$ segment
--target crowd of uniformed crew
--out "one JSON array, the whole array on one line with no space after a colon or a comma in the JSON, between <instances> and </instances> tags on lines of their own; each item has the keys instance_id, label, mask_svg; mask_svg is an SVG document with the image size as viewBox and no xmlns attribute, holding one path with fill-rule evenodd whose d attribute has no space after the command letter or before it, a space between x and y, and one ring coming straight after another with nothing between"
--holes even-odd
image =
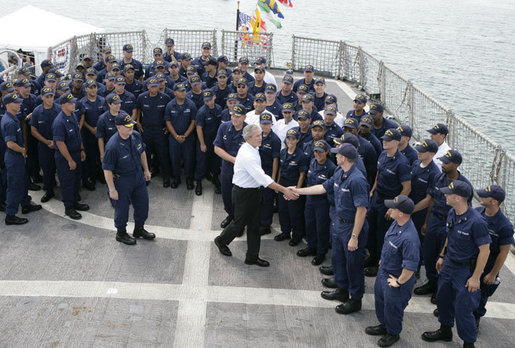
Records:
<instances>
[{"instance_id":1,"label":"crowd of uniformed crew","mask_svg":"<svg viewBox=\"0 0 515 348\"><path fill-rule=\"evenodd\" d=\"M353 109L344 116L339 112L336 96L327 94L325 78L315 77L314 66L306 65L303 78L296 80L287 72L279 85L266 68L266 59L258 58L249 70L249 59L240 57L237 67L230 69L227 56L211 57L211 43L203 42L200 56L175 52L173 38L165 41L166 49L154 48L154 62L145 67L132 57L134 48L129 43L123 46L123 59L117 60L106 46L99 62L84 54L70 82L61 81L62 75L47 59L41 63L42 74L32 80L27 68L20 69L16 81L1 81L1 159L0 202L7 224L25 224L27 219L16 216L21 205L23 215L42 208L31 201L27 189L38 190L42 182L45 193L40 201L45 202L53 198L57 174L66 215L74 219L82 218L79 212L90 208L80 201L79 187L94 191L97 180L105 184L104 170L112 171L118 192L123 185L127 194L115 215L115 227L123 233L127 223L129 202L136 204L135 219L141 229L135 237L154 238L142 227L148 214L148 196L141 186L133 190L131 184L144 182L142 173L150 168L153 176L161 174L163 187L178 188L184 175L187 188L201 196L203 178L211 181L217 193L221 193L227 217L220 225L226 227L234 217L231 197L233 166L238 149L243 142L242 131L246 124L259 124L264 135L260 151L263 170L282 186L295 186L307 199L288 200L269 189L262 190L260 234L269 234L275 205L278 209L281 232L273 238L297 246L305 236L307 247L296 251L299 257L313 256L312 265L321 265L331 245L331 266L320 266L321 273L335 277L322 279L323 286L336 289L322 292L322 298L344 302L335 308L339 313L348 314L360 310L364 289L364 276L376 276L376 312L380 324L366 329L368 334L384 336L377 342L382 347L397 342L402 326L402 317L420 269L424 265L428 282L414 290L417 295L432 294L431 301L438 305L440 330L424 333L422 338L428 341L451 339L454 320L465 346L474 346L480 316L484 316L486 302L499 284L498 275L513 239L513 227L499 209L504 197L503 188L493 185L478 191L483 208L472 209L473 186L458 169L463 159L459 152L446 144L447 126L439 123L429 130L430 137L413 148L410 144L412 129L383 117L384 107L374 102L366 112L367 97L356 95ZM132 127L133 123L141 135L117 138L110 142L119 127ZM119 241L129 244L136 244L126 233ZM135 144L123 145L127 138ZM138 162L144 158L149 167Z\"/></svg>"}]
</instances>

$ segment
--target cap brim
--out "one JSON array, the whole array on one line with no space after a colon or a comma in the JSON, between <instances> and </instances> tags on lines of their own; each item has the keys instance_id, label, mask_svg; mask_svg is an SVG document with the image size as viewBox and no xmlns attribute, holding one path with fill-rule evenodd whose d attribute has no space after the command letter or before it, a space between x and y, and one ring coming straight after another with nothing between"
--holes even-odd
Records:
<instances>
[{"instance_id":1,"label":"cap brim","mask_svg":"<svg viewBox=\"0 0 515 348\"><path fill-rule=\"evenodd\" d=\"M373 126L371 125L370 124L361 122L360 124L359 122L359 126L365 126L369 128L370 128Z\"/></svg>"},{"instance_id":2,"label":"cap brim","mask_svg":"<svg viewBox=\"0 0 515 348\"><path fill-rule=\"evenodd\" d=\"M415 148L416 151L423 153L428 152L427 148L423 147L425 146L420 145L416 145Z\"/></svg>"},{"instance_id":3,"label":"cap brim","mask_svg":"<svg viewBox=\"0 0 515 348\"><path fill-rule=\"evenodd\" d=\"M479 197L492 197L486 190L482 189L480 189L476 190L476 191Z\"/></svg>"},{"instance_id":4,"label":"cap brim","mask_svg":"<svg viewBox=\"0 0 515 348\"><path fill-rule=\"evenodd\" d=\"M323 147L314 147L313 151L327 152L326 151L328 150L321 148Z\"/></svg>"},{"instance_id":5,"label":"cap brim","mask_svg":"<svg viewBox=\"0 0 515 348\"><path fill-rule=\"evenodd\" d=\"M388 136L384 135L379 139L387 141L395 140L394 139Z\"/></svg>"},{"instance_id":6,"label":"cap brim","mask_svg":"<svg viewBox=\"0 0 515 348\"><path fill-rule=\"evenodd\" d=\"M129 124L125 124L124 127L129 128L133 128L136 123L135 121L131 121Z\"/></svg>"},{"instance_id":7,"label":"cap brim","mask_svg":"<svg viewBox=\"0 0 515 348\"><path fill-rule=\"evenodd\" d=\"M443 163L451 163L452 161L448 158L444 156L440 157L437 159L439 160Z\"/></svg>"},{"instance_id":8,"label":"cap brim","mask_svg":"<svg viewBox=\"0 0 515 348\"><path fill-rule=\"evenodd\" d=\"M151 83L153 84L148 84L149 87L158 87L159 85L160 84Z\"/></svg>"},{"instance_id":9,"label":"cap brim","mask_svg":"<svg viewBox=\"0 0 515 348\"><path fill-rule=\"evenodd\" d=\"M294 112L294 110L292 109L283 109L282 112Z\"/></svg>"},{"instance_id":10,"label":"cap brim","mask_svg":"<svg viewBox=\"0 0 515 348\"><path fill-rule=\"evenodd\" d=\"M340 149L335 147L333 148L331 148L330 152L335 154L339 153L339 151ZM333 140L336 144L336 139L334 140Z\"/></svg>"},{"instance_id":11,"label":"cap brim","mask_svg":"<svg viewBox=\"0 0 515 348\"><path fill-rule=\"evenodd\" d=\"M444 194L452 194L454 193L453 190L452 190L447 187L442 187L441 189L440 187L440 192Z\"/></svg>"},{"instance_id":12,"label":"cap brim","mask_svg":"<svg viewBox=\"0 0 515 348\"><path fill-rule=\"evenodd\" d=\"M393 199L386 199L388 200L384 200L384 203L385 207L390 208L396 208L396 204Z\"/></svg>"},{"instance_id":13,"label":"cap brim","mask_svg":"<svg viewBox=\"0 0 515 348\"><path fill-rule=\"evenodd\" d=\"M260 124L271 124L273 123L272 120L260 120Z\"/></svg>"},{"instance_id":14,"label":"cap brim","mask_svg":"<svg viewBox=\"0 0 515 348\"><path fill-rule=\"evenodd\" d=\"M212 97L204 97L203 99L204 101L208 101L212 100L214 96L210 96Z\"/></svg>"}]
</instances>

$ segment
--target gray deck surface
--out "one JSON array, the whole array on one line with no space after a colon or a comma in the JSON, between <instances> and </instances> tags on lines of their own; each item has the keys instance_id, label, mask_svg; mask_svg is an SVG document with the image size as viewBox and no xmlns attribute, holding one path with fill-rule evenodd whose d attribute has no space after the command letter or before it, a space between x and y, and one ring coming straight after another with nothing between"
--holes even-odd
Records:
<instances>
[{"instance_id":1,"label":"gray deck surface","mask_svg":"<svg viewBox=\"0 0 515 348\"><path fill-rule=\"evenodd\" d=\"M366 278L366 291L362 312L347 316L338 315L333 309L337 304L320 298L322 276L309 260L294 255L303 245L292 248L285 242L275 242L272 238L278 230L278 217L274 216L273 233L262 239L261 257L271 262L270 269L244 265L246 246L245 237L236 239L230 246L234 256L230 258L220 255L212 240L220 232L219 223L225 216L220 195L215 195L211 183L204 183L204 194L198 197L183 184L176 190L163 189L159 176L149 185L151 209L147 228L158 235L155 241L139 240L137 246L127 246L116 242L112 218L113 213L103 187L98 184L95 192L82 191L83 200L93 208L78 222L64 217L64 208L58 198L46 203L43 210L28 215L29 223L23 226L0 226L0 347L312 347L374 347L378 338L364 335L364 327L377 324L373 304L373 279ZM501 271L502 284L489 305L487 315L482 322L477 347L513 347L515 339L515 257L509 254L508 265ZM454 330L454 342L429 344L420 339L420 333L439 327L428 297L413 296L405 314L404 327L398 347L460 347L462 343ZM328 81L328 91L337 95L342 113L351 108L352 102L339 83ZM42 196L41 192L29 192L37 203ZM424 283L423 273L417 284Z\"/></svg>"}]
</instances>

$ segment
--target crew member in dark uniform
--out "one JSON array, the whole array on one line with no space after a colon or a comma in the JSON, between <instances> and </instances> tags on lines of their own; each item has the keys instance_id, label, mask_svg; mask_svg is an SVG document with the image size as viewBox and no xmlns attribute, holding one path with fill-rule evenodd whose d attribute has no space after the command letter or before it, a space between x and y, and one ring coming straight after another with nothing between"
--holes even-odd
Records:
<instances>
[{"instance_id":1,"label":"crew member in dark uniform","mask_svg":"<svg viewBox=\"0 0 515 348\"><path fill-rule=\"evenodd\" d=\"M417 152L409 143L413 132L411 128L407 125L401 125L397 128L401 133L401 140L399 146L399 151L408 159L410 166L412 165L415 160L417 160Z\"/></svg>"},{"instance_id":2,"label":"crew member in dark uniform","mask_svg":"<svg viewBox=\"0 0 515 348\"><path fill-rule=\"evenodd\" d=\"M353 110L348 111L346 115L346 119L350 118L354 118L355 119L359 122L361 122L361 118L364 116L368 116L367 112L364 109L367 103L367 97L364 95L357 95L354 99Z\"/></svg>"},{"instance_id":3,"label":"crew member in dark uniform","mask_svg":"<svg viewBox=\"0 0 515 348\"><path fill-rule=\"evenodd\" d=\"M293 92L297 92L298 88L303 84L309 87L308 93L309 92L315 93L314 84L315 83L314 78L314 66L309 64L305 66L304 71L304 78L298 80L294 83L293 88Z\"/></svg>"},{"instance_id":4,"label":"crew member in dark uniform","mask_svg":"<svg viewBox=\"0 0 515 348\"><path fill-rule=\"evenodd\" d=\"M369 113L372 118L374 122L371 132L379 139L384 135L387 130L393 128L397 128L398 124L390 120L383 117L384 107L379 103L374 103L370 105Z\"/></svg>"}]
</instances>

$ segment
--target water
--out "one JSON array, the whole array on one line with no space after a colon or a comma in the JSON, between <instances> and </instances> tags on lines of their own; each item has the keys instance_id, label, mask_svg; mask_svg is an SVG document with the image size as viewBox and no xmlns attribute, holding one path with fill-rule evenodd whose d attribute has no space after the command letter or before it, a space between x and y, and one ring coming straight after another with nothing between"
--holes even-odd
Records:
<instances>
[{"instance_id":1,"label":"water","mask_svg":"<svg viewBox=\"0 0 515 348\"><path fill-rule=\"evenodd\" d=\"M515 2L511 0L394 0L358 0L351 2L294 0L294 9L284 9L283 29L275 32L275 57L289 56L291 35L346 41L352 44L359 45L459 114L463 115L469 122L511 152L515 154L515 137L511 136L515 128L511 123L512 104L515 100L515 69L512 65L515 55L515 27L512 20L515 16ZM108 31L145 30L155 42L163 28L234 29L236 4L235 0L188 1L164 0L129 0L119 3L104 0L71 2L60 0L28 0L22 3L0 0L0 14L8 13L28 4L55 12L102 27ZM241 1L241 10L249 15L255 7L255 0Z\"/></svg>"}]
</instances>

